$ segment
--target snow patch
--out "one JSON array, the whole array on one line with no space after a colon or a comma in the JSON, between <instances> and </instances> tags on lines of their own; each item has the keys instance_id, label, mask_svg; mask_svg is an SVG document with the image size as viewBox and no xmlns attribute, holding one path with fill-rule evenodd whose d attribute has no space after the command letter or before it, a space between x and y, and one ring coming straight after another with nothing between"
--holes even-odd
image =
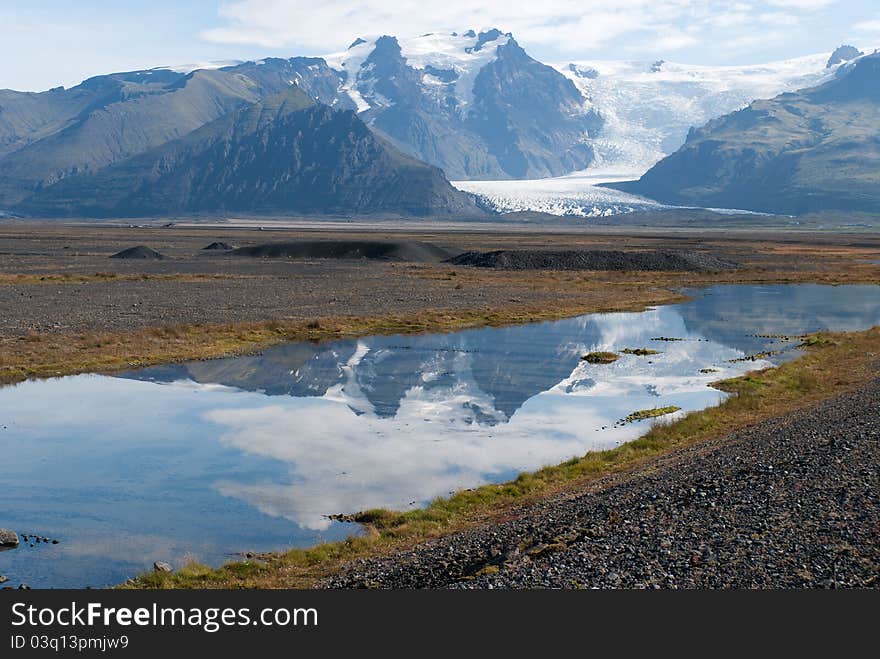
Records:
<instances>
[{"instance_id":1,"label":"snow patch","mask_svg":"<svg viewBox=\"0 0 880 659\"><path fill-rule=\"evenodd\" d=\"M331 69L344 73L346 77L340 88L356 105L356 111L360 113L371 109L371 105L363 96L358 88L358 84L364 62L375 49L376 38L355 42L347 51L323 56L324 60Z\"/></svg>"},{"instance_id":2,"label":"snow patch","mask_svg":"<svg viewBox=\"0 0 880 659\"><path fill-rule=\"evenodd\" d=\"M217 60L215 61L208 61L168 66L156 67L151 70L169 70L177 73L188 74L198 70L213 70L240 65L246 62L239 60Z\"/></svg>"},{"instance_id":3,"label":"snow patch","mask_svg":"<svg viewBox=\"0 0 880 659\"><path fill-rule=\"evenodd\" d=\"M498 48L507 44L512 38L503 33L493 41L484 42L479 50L475 50L480 36L473 36L442 34L430 34L415 38L400 41L402 54L410 67L423 71L429 67L442 70L454 70L458 77L453 81L446 84L432 76L433 81L445 86L452 86L459 113L465 117L473 102L473 89L477 76L482 69L496 60Z\"/></svg>"}]
</instances>

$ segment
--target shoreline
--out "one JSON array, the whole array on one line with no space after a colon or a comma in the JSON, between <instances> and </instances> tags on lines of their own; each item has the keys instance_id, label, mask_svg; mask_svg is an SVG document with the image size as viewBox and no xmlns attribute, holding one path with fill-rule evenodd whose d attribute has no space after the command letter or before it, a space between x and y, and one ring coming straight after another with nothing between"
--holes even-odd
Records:
<instances>
[{"instance_id":1,"label":"shoreline","mask_svg":"<svg viewBox=\"0 0 880 659\"><path fill-rule=\"evenodd\" d=\"M590 452L581 457L532 472L523 472L514 480L461 491L448 498L438 498L426 508L405 512L376 509L350 515L344 520L363 525L365 533L345 540L281 552L272 552L213 568L195 562L173 573L155 572L135 577L120 588L318 588L353 565L372 560L395 560L395 556L453 535L517 519L534 506L603 489L654 469L659 461L700 447L761 423L803 412L834 398L857 390L875 379L880 352L880 326L861 333L818 333L805 342L803 356L774 368L753 372L712 385L732 395L719 405L694 412L670 424L658 424L641 437L610 450Z\"/></svg>"}]
</instances>

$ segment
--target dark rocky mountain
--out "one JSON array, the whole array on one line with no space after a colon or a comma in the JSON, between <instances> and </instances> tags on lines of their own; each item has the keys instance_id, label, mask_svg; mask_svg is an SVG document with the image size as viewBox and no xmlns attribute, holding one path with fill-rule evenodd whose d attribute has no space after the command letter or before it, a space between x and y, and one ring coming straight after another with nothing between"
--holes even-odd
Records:
<instances>
[{"instance_id":1,"label":"dark rocky mountain","mask_svg":"<svg viewBox=\"0 0 880 659\"><path fill-rule=\"evenodd\" d=\"M375 135L351 110L336 111L311 99L297 87L289 85L284 91L229 113L180 138L92 172L72 173L52 185L43 186L18 207L31 215L94 216L140 216L232 211L236 212L329 214L368 213L425 215L445 215L477 211L470 197L452 188L440 170L404 155Z\"/></svg>"},{"instance_id":2,"label":"dark rocky mountain","mask_svg":"<svg viewBox=\"0 0 880 659\"><path fill-rule=\"evenodd\" d=\"M788 214L801 214L824 210L880 212L880 54L873 54L843 65L833 79L819 86L753 103L743 110L716 119L690 133L685 144L677 151L659 162L637 181L609 186L675 204L732 208Z\"/></svg>"},{"instance_id":3,"label":"dark rocky mountain","mask_svg":"<svg viewBox=\"0 0 880 659\"><path fill-rule=\"evenodd\" d=\"M852 45L841 45L833 51L828 60L825 68L831 68L838 64L852 60L865 54Z\"/></svg>"},{"instance_id":4,"label":"dark rocky mountain","mask_svg":"<svg viewBox=\"0 0 880 659\"><path fill-rule=\"evenodd\" d=\"M245 75L217 70L200 70L187 74L158 70L114 74L92 78L69 90L58 89L40 93L0 91L0 209L13 206L37 190L71 175L97 171L106 166L183 136L213 120L282 88L261 87Z\"/></svg>"}]
</instances>

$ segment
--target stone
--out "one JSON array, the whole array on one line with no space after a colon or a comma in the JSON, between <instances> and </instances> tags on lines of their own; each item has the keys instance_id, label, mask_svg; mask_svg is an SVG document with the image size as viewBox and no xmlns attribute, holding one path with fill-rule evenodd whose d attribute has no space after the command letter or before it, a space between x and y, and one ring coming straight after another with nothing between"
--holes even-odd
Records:
<instances>
[{"instance_id":1,"label":"stone","mask_svg":"<svg viewBox=\"0 0 880 659\"><path fill-rule=\"evenodd\" d=\"M13 548L19 546L19 538L16 533L8 529L0 528L0 547L9 548Z\"/></svg>"},{"instance_id":2,"label":"stone","mask_svg":"<svg viewBox=\"0 0 880 659\"><path fill-rule=\"evenodd\" d=\"M154 571L157 572L169 573L173 572L173 567L169 564L165 562L158 561L154 563Z\"/></svg>"}]
</instances>

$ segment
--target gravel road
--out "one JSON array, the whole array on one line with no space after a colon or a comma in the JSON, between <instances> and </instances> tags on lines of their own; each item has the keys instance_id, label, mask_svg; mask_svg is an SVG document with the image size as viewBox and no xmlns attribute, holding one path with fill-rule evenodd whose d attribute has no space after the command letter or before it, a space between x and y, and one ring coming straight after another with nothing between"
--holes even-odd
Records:
<instances>
[{"instance_id":1,"label":"gravel road","mask_svg":"<svg viewBox=\"0 0 880 659\"><path fill-rule=\"evenodd\" d=\"M805 411L758 424L751 429L677 452L630 475L606 479L583 493L553 499L522 509L507 522L446 537L397 556L354 563L325 587L440 588L809 588L880 587L880 379L865 388Z\"/></svg>"}]
</instances>

